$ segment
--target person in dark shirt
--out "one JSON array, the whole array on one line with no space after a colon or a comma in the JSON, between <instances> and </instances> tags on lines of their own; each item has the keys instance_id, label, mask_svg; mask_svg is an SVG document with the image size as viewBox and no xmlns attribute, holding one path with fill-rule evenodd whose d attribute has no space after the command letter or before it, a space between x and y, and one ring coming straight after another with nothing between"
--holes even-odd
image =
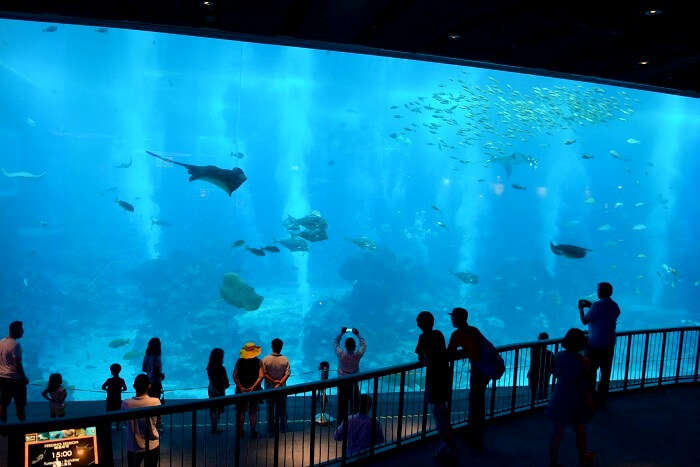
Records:
<instances>
[{"instance_id":1,"label":"person in dark shirt","mask_svg":"<svg viewBox=\"0 0 700 467\"><path fill-rule=\"evenodd\" d=\"M530 366L527 375L528 380L531 391L531 399L533 402L539 400L548 398L549 380L553 370L554 358L554 354L543 345L532 345L530 352ZM538 340L549 340L549 335L545 332L538 334Z\"/></svg>"},{"instance_id":2,"label":"person in dark shirt","mask_svg":"<svg viewBox=\"0 0 700 467\"><path fill-rule=\"evenodd\" d=\"M224 351L220 348L214 348L210 354L209 361L206 369L209 381L208 392L209 398L212 398L224 396L226 390L230 385L226 371L223 365L224 357ZM210 409L211 429L212 433L217 433L222 431L218 429L218 423L220 416L224 409L222 405L221 407L214 407Z\"/></svg>"},{"instance_id":3,"label":"person in dark shirt","mask_svg":"<svg viewBox=\"0 0 700 467\"><path fill-rule=\"evenodd\" d=\"M605 282L598 283L597 293L599 300L592 304L586 300L580 300L578 305L581 322L589 327L589 334L585 352L592 365L591 378L591 387L595 390L597 370L600 368L601 375L598 390L594 394L597 406L601 407L605 406L608 392L616 339L616 324L621 312L617 303L611 298L613 291L612 284ZM585 315L583 309L589 307L589 311Z\"/></svg>"},{"instance_id":4,"label":"person in dark shirt","mask_svg":"<svg viewBox=\"0 0 700 467\"><path fill-rule=\"evenodd\" d=\"M236 387L236 394L261 390L261 383L264 376L261 359L257 358L261 352L261 348L250 341L244 345L240 352L240 357L237 361L233 374ZM258 405L256 401L239 403L237 424L239 437L243 432L243 425L246 411L249 411L250 433L251 438L257 438L257 433L256 429L258 412Z\"/></svg>"},{"instance_id":5,"label":"person in dark shirt","mask_svg":"<svg viewBox=\"0 0 700 467\"><path fill-rule=\"evenodd\" d=\"M450 314L453 326L457 329L451 335L448 347L448 354L456 358L468 358L472 363L479 360L481 356L481 332L476 328L467 324L468 316L468 311L460 307L455 307ZM475 450L483 450L483 443L485 416L485 389L490 380L471 363L470 369L469 398L469 423L471 431L470 443Z\"/></svg>"},{"instance_id":6,"label":"person in dark shirt","mask_svg":"<svg viewBox=\"0 0 700 467\"><path fill-rule=\"evenodd\" d=\"M451 377L444 336L439 330L434 330L434 317L429 311L421 311L416 318L417 325L423 332L419 337L415 351L420 362L426 365L426 384L425 395L427 402L432 405L433 414L442 443L437 455L438 457L455 455L456 449L453 434L451 428L447 406L450 395L451 383Z\"/></svg>"},{"instance_id":7,"label":"person in dark shirt","mask_svg":"<svg viewBox=\"0 0 700 467\"><path fill-rule=\"evenodd\" d=\"M120 364L116 363L109 366L112 377L107 379L102 386L102 390L107 391L106 407L106 411L116 411L121 409L122 401L121 393L127 391L127 387L124 380L119 376L122 368ZM117 430L121 430L121 422L116 422Z\"/></svg>"}]
</instances>

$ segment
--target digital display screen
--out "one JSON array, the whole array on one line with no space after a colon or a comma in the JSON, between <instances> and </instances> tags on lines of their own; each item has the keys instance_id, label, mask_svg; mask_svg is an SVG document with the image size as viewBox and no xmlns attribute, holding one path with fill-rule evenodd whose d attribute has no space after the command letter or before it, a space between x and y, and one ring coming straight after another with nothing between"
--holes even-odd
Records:
<instances>
[{"instance_id":1,"label":"digital display screen","mask_svg":"<svg viewBox=\"0 0 700 467\"><path fill-rule=\"evenodd\" d=\"M75 428L39 433L30 433L25 435L25 467L61 467L68 466L72 467L98 465L97 439L95 426L86 428Z\"/></svg>"}]
</instances>

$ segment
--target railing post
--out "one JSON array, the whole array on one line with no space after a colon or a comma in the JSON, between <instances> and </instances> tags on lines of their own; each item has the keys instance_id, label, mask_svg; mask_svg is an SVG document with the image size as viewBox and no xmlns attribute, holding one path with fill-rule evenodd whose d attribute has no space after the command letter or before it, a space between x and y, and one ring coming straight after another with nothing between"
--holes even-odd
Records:
<instances>
[{"instance_id":1,"label":"railing post","mask_svg":"<svg viewBox=\"0 0 700 467\"><path fill-rule=\"evenodd\" d=\"M269 395L266 402L267 408L273 411L272 415L274 434L273 467L277 467L279 462L279 452L280 430L280 424L279 409L282 403L286 403L286 397L282 397L278 394L271 397ZM312 423L315 423L315 414L311 419ZM268 421L271 416L267 413Z\"/></svg>"},{"instance_id":2,"label":"railing post","mask_svg":"<svg viewBox=\"0 0 700 467\"><path fill-rule=\"evenodd\" d=\"M398 447L401 443L403 424L404 401L405 391L405 370L402 370L400 377L400 384L398 413L397 428L397 438L396 443Z\"/></svg>"},{"instance_id":3,"label":"railing post","mask_svg":"<svg viewBox=\"0 0 700 467\"><path fill-rule=\"evenodd\" d=\"M452 424L451 423L452 418L451 416L452 402L454 387L454 372L456 360L451 360L449 364L449 395L447 403L448 417L448 423ZM468 370L471 371L471 368Z\"/></svg>"},{"instance_id":4,"label":"railing post","mask_svg":"<svg viewBox=\"0 0 700 467\"><path fill-rule=\"evenodd\" d=\"M623 385L623 392L627 390L628 384L629 367L631 354L632 338L632 334L628 334L625 364L624 376Z\"/></svg>"},{"instance_id":5,"label":"railing post","mask_svg":"<svg viewBox=\"0 0 700 467\"><path fill-rule=\"evenodd\" d=\"M661 349L661 355L659 367L659 372L658 385L661 386L663 381L663 375L665 355L665 350L667 338L667 332L663 330Z\"/></svg>"},{"instance_id":6,"label":"railing post","mask_svg":"<svg viewBox=\"0 0 700 467\"><path fill-rule=\"evenodd\" d=\"M698 373L700 361L700 330L698 330L697 333L698 335L696 347L696 357L694 371L694 382L698 382Z\"/></svg>"},{"instance_id":7,"label":"railing post","mask_svg":"<svg viewBox=\"0 0 700 467\"><path fill-rule=\"evenodd\" d=\"M511 398L511 413L515 413L517 390L518 365L519 363L519 348L516 347L515 350L513 372L513 382Z\"/></svg>"},{"instance_id":8,"label":"railing post","mask_svg":"<svg viewBox=\"0 0 700 467\"><path fill-rule=\"evenodd\" d=\"M192 441L191 466L196 467L197 461L197 422L196 409L192 411Z\"/></svg>"},{"instance_id":9,"label":"railing post","mask_svg":"<svg viewBox=\"0 0 700 467\"><path fill-rule=\"evenodd\" d=\"M238 404L234 404L235 410L235 428L234 433L235 437L234 458L234 467L240 467L241 445L241 439L243 434L241 432L242 427L242 423L239 423L240 411L240 404L236 403Z\"/></svg>"},{"instance_id":10,"label":"railing post","mask_svg":"<svg viewBox=\"0 0 700 467\"><path fill-rule=\"evenodd\" d=\"M490 404L490 418L492 419L494 418L495 406L496 395L497 387L497 380L493 378L492 383L492 388Z\"/></svg>"},{"instance_id":11,"label":"railing post","mask_svg":"<svg viewBox=\"0 0 700 467\"><path fill-rule=\"evenodd\" d=\"M378 394L378 378L376 375L373 379L373 392L372 415L371 413L372 421L372 425L370 443L370 456L373 456L375 452L375 447L377 436L377 416Z\"/></svg>"},{"instance_id":12,"label":"railing post","mask_svg":"<svg viewBox=\"0 0 700 467\"><path fill-rule=\"evenodd\" d=\"M427 366L425 369L426 378L423 395L423 406L421 426L421 439L425 438L427 430L428 408L428 400L426 396L426 391L428 382L427 381Z\"/></svg>"},{"instance_id":13,"label":"railing post","mask_svg":"<svg viewBox=\"0 0 700 467\"><path fill-rule=\"evenodd\" d=\"M313 389L311 392L311 414L310 421L311 419L310 434L309 461L309 466L313 466L315 462L315 445L316 425L315 421L316 411L316 401L318 393L317 389ZM347 432L347 417L345 422L346 434ZM343 450L343 460L345 456L345 452ZM337 423L341 423L340 419Z\"/></svg>"},{"instance_id":14,"label":"railing post","mask_svg":"<svg viewBox=\"0 0 700 467\"><path fill-rule=\"evenodd\" d=\"M678 351L676 368L675 377L675 384L678 384L679 382L681 367L682 356L683 352L684 336L685 330L681 330L679 338Z\"/></svg>"},{"instance_id":15,"label":"railing post","mask_svg":"<svg viewBox=\"0 0 700 467\"><path fill-rule=\"evenodd\" d=\"M648 331L645 334L645 341L643 357L642 368L641 380L640 387L644 389L646 370L647 365L648 349L649 339L650 335Z\"/></svg>"}]
</instances>

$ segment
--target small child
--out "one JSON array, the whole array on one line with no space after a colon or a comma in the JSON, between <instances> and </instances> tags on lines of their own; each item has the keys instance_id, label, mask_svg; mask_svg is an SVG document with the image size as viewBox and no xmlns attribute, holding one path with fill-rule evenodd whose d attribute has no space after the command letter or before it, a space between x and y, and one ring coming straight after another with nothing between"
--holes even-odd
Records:
<instances>
[{"instance_id":1,"label":"small child","mask_svg":"<svg viewBox=\"0 0 700 467\"><path fill-rule=\"evenodd\" d=\"M122 401L121 393L127 390L127 387L124 380L119 377L122 368L120 364L116 363L109 366L112 377L107 379L101 388L107 392L106 409L108 411L113 411L120 410Z\"/></svg>"},{"instance_id":2,"label":"small child","mask_svg":"<svg viewBox=\"0 0 700 467\"><path fill-rule=\"evenodd\" d=\"M50 414L51 418L64 417L65 413L65 400L67 396L67 393L65 389L62 385L62 376L58 372L50 375L47 387L42 393L42 396L50 402Z\"/></svg>"}]
</instances>

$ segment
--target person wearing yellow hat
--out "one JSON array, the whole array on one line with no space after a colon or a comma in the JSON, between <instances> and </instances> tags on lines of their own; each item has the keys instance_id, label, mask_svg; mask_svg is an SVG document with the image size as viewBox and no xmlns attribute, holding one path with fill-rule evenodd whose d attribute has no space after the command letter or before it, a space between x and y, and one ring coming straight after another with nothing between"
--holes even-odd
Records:
<instances>
[{"instance_id":1,"label":"person wearing yellow hat","mask_svg":"<svg viewBox=\"0 0 700 467\"><path fill-rule=\"evenodd\" d=\"M236 363L233 376L236 386L236 394L261 390L261 383L264 376L262 362L258 357L261 353L261 347L252 342L247 342L240 351L240 357ZM238 417L237 422L239 435L243 434L243 426L246 410L249 414L250 432L251 438L257 438L257 433L256 428L258 412L258 406L257 402L241 402L238 408Z\"/></svg>"}]
</instances>

